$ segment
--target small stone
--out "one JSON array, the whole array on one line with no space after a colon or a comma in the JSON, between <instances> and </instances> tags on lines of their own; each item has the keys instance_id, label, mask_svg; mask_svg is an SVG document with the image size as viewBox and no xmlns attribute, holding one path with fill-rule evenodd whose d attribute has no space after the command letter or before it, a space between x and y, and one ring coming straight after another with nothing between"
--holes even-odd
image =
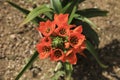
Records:
<instances>
[{"instance_id":1,"label":"small stone","mask_svg":"<svg viewBox=\"0 0 120 80\"><path fill-rule=\"evenodd\" d=\"M10 35L10 38L14 39L16 36L17 35L14 34Z\"/></svg>"}]
</instances>

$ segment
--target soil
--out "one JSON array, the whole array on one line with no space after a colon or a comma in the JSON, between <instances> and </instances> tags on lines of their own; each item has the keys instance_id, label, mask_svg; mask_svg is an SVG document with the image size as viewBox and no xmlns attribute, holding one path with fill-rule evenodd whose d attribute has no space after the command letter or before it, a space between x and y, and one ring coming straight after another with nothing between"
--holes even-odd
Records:
<instances>
[{"instance_id":1,"label":"soil","mask_svg":"<svg viewBox=\"0 0 120 80\"><path fill-rule=\"evenodd\" d=\"M99 30L97 33L98 33L100 38L100 41L98 53L100 60L105 64L110 66L106 69L101 68L92 56L91 56L86 59L80 56L78 56L78 61L77 65L74 65L74 69L73 74L74 80L120 80L120 0L86 0L86 1L79 5L80 9L89 8L98 8L109 11L109 14L105 17L97 17L90 19L98 26ZM40 38L36 29L36 26L31 23L29 23L23 26L19 27L19 24L24 20L25 16L25 15L5 2L5 0L0 0L0 80L14 80L16 76L27 62L34 52L35 50L35 46L39 40ZM20 79L21 80L50 80L50 77L54 74L53 71L55 67L56 63L52 62L48 59L42 60L37 59L34 63L24 74ZM42 4L49 3L49 0L10 0L12 1L20 5L20 6L30 10L37 6L41 5Z\"/></svg>"}]
</instances>

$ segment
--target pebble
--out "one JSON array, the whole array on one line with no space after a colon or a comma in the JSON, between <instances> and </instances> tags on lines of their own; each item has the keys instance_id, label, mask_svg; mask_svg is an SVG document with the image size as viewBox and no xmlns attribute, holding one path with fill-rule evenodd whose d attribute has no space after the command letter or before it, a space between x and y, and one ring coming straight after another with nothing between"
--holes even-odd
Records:
<instances>
[{"instance_id":1,"label":"pebble","mask_svg":"<svg viewBox=\"0 0 120 80\"><path fill-rule=\"evenodd\" d=\"M16 37L16 35L15 34L12 34L11 33L10 38L15 39Z\"/></svg>"}]
</instances>

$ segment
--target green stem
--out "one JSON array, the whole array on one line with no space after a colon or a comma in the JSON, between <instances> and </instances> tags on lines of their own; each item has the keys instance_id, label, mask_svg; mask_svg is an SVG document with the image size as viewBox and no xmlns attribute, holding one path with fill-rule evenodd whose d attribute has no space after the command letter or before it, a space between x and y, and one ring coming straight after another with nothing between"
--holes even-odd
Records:
<instances>
[{"instance_id":1,"label":"green stem","mask_svg":"<svg viewBox=\"0 0 120 80\"><path fill-rule=\"evenodd\" d=\"M63 64L64 68L66 73L65 80L72 80L72 70L73 72L72 64L71 64L67 62L66 62L64 63Z\"/></svg>"},{"instance_id":2,"label":"green stem","mask_svg":"<svg viewBox=\"0 0 120 80\"><path fill-rule=\"evenodd\" d=\"M65 78L65 80L72 80L72 79L71 75L73 74L67 74Z\"/></svg>"}]
</instances>

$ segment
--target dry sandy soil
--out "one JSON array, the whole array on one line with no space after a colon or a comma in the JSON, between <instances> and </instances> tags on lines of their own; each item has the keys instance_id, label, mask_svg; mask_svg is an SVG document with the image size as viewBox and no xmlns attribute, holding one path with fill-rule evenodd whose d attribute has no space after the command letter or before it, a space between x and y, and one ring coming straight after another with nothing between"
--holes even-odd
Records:
<instances>
[{"instance_id":1,"label":"dry sandy soil","mask_svg":"<svg viewBox=\"0 0 120 80\"><path fill-rule=\"evenodd\" d=\"M109 12L108 16L106 17L100 17L92 18L91 20L99 27L100 31L98 32L100 39L100 40L99 51L98 49L100 59L103 63L108 65L109 67L106 69L101 68L96 62L94 58L91 55L92 59L88 60L87 60L80 56L79 57L78 63L74 67L73 77L77 80L120 80L120 0L86 0L86 1L78 6L82 9L85 8L89 8L96 7L104 10L108 10ZM38 33L35 28L36 26L30 23L27 24L21 27L18 26L22 21L25 17L26 16L19 11L12 7L3 0L0 0L0 80L14 80L15 77L26 63L32 55L35 50L35 46L39 40L40 37L39 37ZM50 80L50 78L53 74L53 71L55 66L55 62L52 62L48 60L50 59L44 60L40 60L38 59L24 74L21 78L20 80ZM11 0L22 7L26 8L30 10L36 6L38 6L45 3L49 3L49 1L47 0Z\"/></svg>"}]
</instances>

